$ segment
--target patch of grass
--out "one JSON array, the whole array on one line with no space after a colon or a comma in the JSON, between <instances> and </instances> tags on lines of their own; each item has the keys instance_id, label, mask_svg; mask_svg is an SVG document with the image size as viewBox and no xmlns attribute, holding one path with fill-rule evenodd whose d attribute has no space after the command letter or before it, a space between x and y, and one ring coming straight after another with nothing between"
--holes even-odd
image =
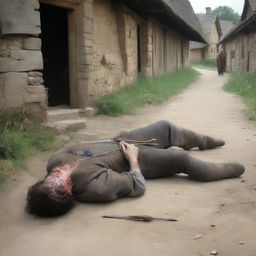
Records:
<instances>
[{"instance_id":1,"label":"patch of grass","mask_svg":"<svg viewBox=\"0 0 256 256\"><path fill-rule=\"evenodd\" d=\"M56 134L53 130L50 130L44 127L29 113L25 111L19 110L13 110L5 111L1 110L0 113L0 183L7 179L10 176L16 173L20 170L25 168L24 160L28 157L37 153L49 150L55 138Z\"/></svg>"},{"instance_id":2,"label":"patch of grass","mask_svg":"<svg viewBox=\"0 0 256 256\"><path fill-rule=\"evenodd\" d=\"M230 74L230 78L227 84L224 85L224 90L240 95L245 101L248 107L249 117L250 120L256 120L256 72L252 73L232 73Z\"/></svg>"},{"instance_id":3,"label":"patch of grass","mask_svg":"<svg viewBox=\"0 0 256 256\"><path fill-rule=\"evenodd\" d=\"M203 59L201 60L196 62L192 62L191 64L192 66L205 68L216 69L217 67L216 63L212 60L208 59Z\"/></svg>"},{"instance_id":4,"label":"patch of grass","mask_svg":"<svg viewBox=\"0 0 256 256\"><path fill-rule=\"evenodd\" d=\"M188 68L181 71L167 74L151 79L142 78L138 79L135 83L129 86L123 88L118 91L105 95L98 100L97 100L95 104L98 110L98 113L107 115L116 116L124 114L132 114L137 109L147 104L159 104L165 101L170 98L170 97L179 93L190 84L197 80L199 73L191 68Z\"/></svg>"}]
</instances>

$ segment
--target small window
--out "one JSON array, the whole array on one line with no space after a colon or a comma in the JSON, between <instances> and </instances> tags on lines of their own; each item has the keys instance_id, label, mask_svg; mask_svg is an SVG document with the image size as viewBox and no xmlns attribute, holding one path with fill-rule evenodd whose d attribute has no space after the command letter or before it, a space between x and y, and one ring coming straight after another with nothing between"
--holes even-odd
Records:
<instances>
[{"instance_id":1,"label":"small window","mask_svg":"<svg viewBox=\"0 0 256 256\"><path fill-rule=\"evenodd\" d=\"M235 50L231 51L231 59L235 58L235 51L233 51Z\"/></svg>"}]
</instances>

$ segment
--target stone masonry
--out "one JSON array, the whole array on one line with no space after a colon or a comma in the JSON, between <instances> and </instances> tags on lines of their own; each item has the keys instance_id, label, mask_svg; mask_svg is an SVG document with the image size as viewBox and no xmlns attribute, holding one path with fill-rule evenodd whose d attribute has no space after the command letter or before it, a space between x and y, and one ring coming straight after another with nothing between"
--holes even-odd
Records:
<instances>
[{"instance_id":1,"label":"stone masonry","mask_svg":"<svg viewBox=\"0 0 256 256\"><path fill-rule=\"evenodd\" d=\"M33 109L34 112L44 113L47 106L47 96L45 88L43 84L43 74L42 76L43 63L41 49L41 40L38 36L40 32L40 24L39 5L38 1L28 0L25 6L20 6L21 2L14 0L8 4L2 0L0 2L0 7L2 8L1 15L2 28L1 32L2 36L0 40L0 108L16 108L25 107L29 109ZM20 13L20 7L24 7L23 10L26 14L26 16L17 14L17 9ZM11 21L7 22L9 18Z\"/></svg>"}]
</instances>

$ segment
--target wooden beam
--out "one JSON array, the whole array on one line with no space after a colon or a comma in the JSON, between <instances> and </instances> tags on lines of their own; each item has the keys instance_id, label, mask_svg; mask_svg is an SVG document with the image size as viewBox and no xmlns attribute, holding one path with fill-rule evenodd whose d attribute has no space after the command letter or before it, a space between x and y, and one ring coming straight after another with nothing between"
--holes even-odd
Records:
<instances>
[{"instance_id":1,"label":"wooden beam","mask_svg":"<svg viewBox=\"0 0 256 256\"><path fill-rule=\"evenodd\" d=\"M74 9L76 8L78 4L80 4L82 0L39 0L40 3L48 4L69 9Z\"/></svg>"}]
</instances>

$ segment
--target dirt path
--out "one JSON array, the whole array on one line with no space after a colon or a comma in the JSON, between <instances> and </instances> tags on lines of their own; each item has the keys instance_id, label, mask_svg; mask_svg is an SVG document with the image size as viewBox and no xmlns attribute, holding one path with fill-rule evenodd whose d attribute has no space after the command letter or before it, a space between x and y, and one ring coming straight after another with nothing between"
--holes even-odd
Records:
<instances>
[{"instance_id":1,"label":"dirt path","mask_svg":"<svg viewBox=\"0 0 256 256\"><path fill-rule=\"evenodd\" d=\"M244 115L244 106L238 97L224 92L221 88L228 78L218 77L214 71L200 70L203 74L198 81L180 95L161 106L149 106L142 109L134 116L127 116L116 118L98 116L89 120L87 129L76 134L76 138L107 138L113 136L122 130L128 130L146 125L157 120L167 119L181 126L188 127L196 131L225 139L227 144L223 148L206 151L192 151L191 154L205 160L216 161L229 161L233 160L243 163L246 167L246 173L240 178L208 183L200 183L181 177L162 179L147 182L148 189L144 197L133 199L126 198L107 204L79 204L69 215L55 219L37 219L27 215L24 211L24 200L27 187L36 181L38 177L43 177L47 155L30 160L30 172L12 181L6 189L0 196L0 255L5 256L25 255L30 256L57 255L68 256L93 255L110 256L128 255L153 256L157 255L198 256L209 255L212 250L217 249L218 255L233 256L255 256L256 246L256 204L255 200L256 192L256 127L254 123L247 121ZM128 215L133 214L144 214L161 217L171 217L179 219L177 223L154 222L150 223L142 223L118 220L101 219L104 214ZM194 239L198 234L202 237Z\"/></svg>"}]
</instances>

